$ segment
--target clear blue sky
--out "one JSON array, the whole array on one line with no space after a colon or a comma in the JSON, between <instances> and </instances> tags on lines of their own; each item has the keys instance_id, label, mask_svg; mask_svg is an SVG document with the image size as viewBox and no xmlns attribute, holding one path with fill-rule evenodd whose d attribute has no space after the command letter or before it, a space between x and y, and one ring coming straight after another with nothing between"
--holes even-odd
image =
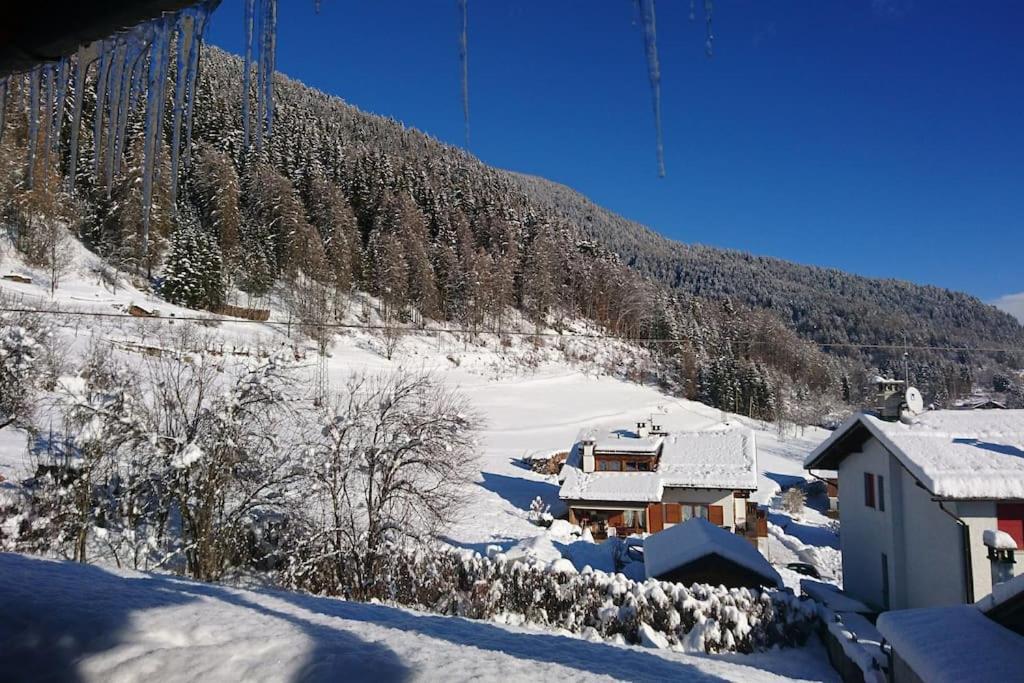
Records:
<instances>
[{"instance_id":1,"label":"clear blue sky","mask_svg":"<svg viewBox=\"0 0 1024 683\"><path fill-rule=\"evenodd\" d=\"M697 22L690 23L688 0L658 2L658 34L662 68L667 178L657 179L652 115L641 32L627 0L469 0L472 152L491 165L544 176L571 186L603 205L678 240L724 246L876 276L898 277L968 291L986 299L1024 290L1024 4L1015 0L719 0L715 9L716 54L705 59L702 0L697 1ZM310 0L280 0L279 70L366 110L396 118L452 144L464 145L457 57L458 20L455 0L323 0L319 16ZM242 48L242 0L224 0L211 25L210 41L237 54Z\"/></svg>"}]
</instances>

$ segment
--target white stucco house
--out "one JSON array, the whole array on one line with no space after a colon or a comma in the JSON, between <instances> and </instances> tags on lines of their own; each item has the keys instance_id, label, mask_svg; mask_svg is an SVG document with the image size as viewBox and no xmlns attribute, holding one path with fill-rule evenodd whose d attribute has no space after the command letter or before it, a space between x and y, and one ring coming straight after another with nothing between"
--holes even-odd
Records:
<instances>
[{"instance_id":1,"label":"white stucco house","mask_svg":"<svg viewBox=\"0 0 1024 683\"><path fill-rule=\"evenodd\" d=\"M985 540L998 530L1013 539L1017 548L1024 548L1024 410L960 411L932 411L890 422L871 415L859 414L848 419L805 459L805 469L838 471L840 535L845 593L881 611L972 603L992 593L993 573ZM1007 551L1019 562L1024 561L1024 552L1011 549Z\"/></svg>"}]
</instances>

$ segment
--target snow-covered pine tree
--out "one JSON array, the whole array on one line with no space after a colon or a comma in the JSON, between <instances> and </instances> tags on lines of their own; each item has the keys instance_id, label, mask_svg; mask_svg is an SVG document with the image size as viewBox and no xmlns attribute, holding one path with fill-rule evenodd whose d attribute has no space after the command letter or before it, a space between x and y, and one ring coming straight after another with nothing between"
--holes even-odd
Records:
<instances>
[{"instance_id":1,"label":"snow-covered pine tree","mask_svg":"<svg viewBox=\"0 0 1024 683\"><path fill-rule=\"evenodd\" d=\"M166 259L160 290L162 295L170 301L189 308L202 309L213 309L224 303L224 288L221 251L215 239L204 231L193 217L182 216L178 228L171 237L171 247Z\"/></svg>"}]
</instances>

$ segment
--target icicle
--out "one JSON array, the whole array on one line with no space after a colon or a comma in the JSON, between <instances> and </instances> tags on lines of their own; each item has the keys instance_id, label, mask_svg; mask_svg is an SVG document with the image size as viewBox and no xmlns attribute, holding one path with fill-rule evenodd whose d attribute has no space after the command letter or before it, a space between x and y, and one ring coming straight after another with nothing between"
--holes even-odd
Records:
<instances>
[{"instance_id":1,"label":"icicle","mask_svg":"<svg viewBox=\"0 0 1024 683\"><path fill-rule=\"evenodd\" d=\"M273 77L276 66L277 4L277 0L267 0L266 14L264 18L264 34L263 38L267 55L264 64L265 72L265 91L263 95L265 99L263 106L265 114L265 135L269 137L272 133L274 113L273 92Z\"/></svg>"},{"instance_id":2,"label":"icicle","mask_svg":"<svg viewBox=\"0 0 1024 683\"><path fill-rule=\"evenodd\" d=\"M80 47L78 51L75 66L74 96L72 112L72 122L70 132L68 188L69 192L73 192L77 174L78 152L86 73L96 53L97 45L95 43L87 47Z\"/></svg>"},{"instance_id":3,"label":"icicle","mask_svg":"<svg viewBox=\"0 0 1024 683\"><path fill-rule=\"evenodd\" d=\"M27 156L27 167L25 185L27 189L33 188L35 160L38 139L40 92L41 67L38 66L30 72L29 79L30 98L28 115L29 133Z\"/></svg>"},{"instance_id":4,"label":"icicle","mask_svg":"<svg viewBox=\"0 0 1024 683\"><path fill-rule=\"evenodd\" d=\"M714 37L712 29L713 0L705 0L704 5L704 9L706 24L706 39L705 48L706 54L709 58L713 56L713 45Z\"/></svg>"},{"instance_id":5,"label":"icicle","mask_svg":"<svg viewBox=\"0 0 1024 683\"><path fill-rule=\"evenodd\" d=\"M255 0L245 0L245 51L243 67L242 107L243 139L243 152L248 150L250 142L250 98L253 43L255 28Z\"/></svg>"},{"instance_id":6,"label":"icicle","mask_svg":"<svg viewBox=\"0 0 1024 683\"><path fill-rule=\"evenodd\" d=\"M643 24L645 49L648 66L648 72L651 88L656 130L658 174L660 178L665 176L664 152L663 145L661 113L660 78L660 68L657 49L656 30L655 0L640 0L641 14Z\"/></svg>"},{"instance_id":7,"label":"icicle","mask_svg":"<svg viewBox=\"0 0 1024 683\"><path fill-rule=\"evenodd\" d=\"M106 129L107 139L107 147L105 163L105 183L107 191L107 198L111 197L113 182L115 153L117 148L117 135L121 118L123 82L127 58L128 46L126 40L120 40L112 54L113 64L110 72L107 93L109 115Z\"/></svg>"},{"instance_id":8,"label":"icicle","mask_svg":"<svg viewBox=\"0 0 1024 683\"><path fill-rule=\"evenodd\" d=\"M191 52L193 48L193 34L195 27L195 17L185 13L180 19L178 31L178 45L176 65L175 87L172 114L171 173L170 186L172 207L176 204L177 192L182 121L184 113L188 74L191 64Z\"/></svg>"},{"instance_id":9,"label":"icicle","mask_svg":"<svg viewBox=\"0 0 1024 683\"><path fill-rule=\"evenodd\" d=\"M111 56L110 41L105 40L102 44L100 58L99 69L95 87L96 93L95 108L93 124L93 174L96 179L100 177L99 168L100 150L106 99L106 90L108 83L109 70L111 63Z\"/></svg>"},{"instance_id":10,"label":"icicle","mask_svg":"<svg viewBox=\"0 0 1024 683\"><path fill-rule=\"evenodd\" d=\"M0 78L0 143L2 143L5 126L5 116L7 99L8 79L8 77Z\"/></svg>"},{"instance_id":11,"label":"icicle","mask_svg":"<svg viewBox=\"0 0 1024 683\"><path fill-rule=\"evenodd\" d=\"M466 142L467 148L470 144L469 92L468 71L468 0L457 0L461 17L461 29L459 39L459 51L462 105L463 110Z\"/></svg>"},{"instance_id":12,"label":"icicle","mask_svg":"<svg viewBox=\"0 0 1024 683\"><path fill-rule=\"evenodd\" d=\"M144 133L143 168L142 173L143 191L141 257L149 264L149 231L151 219L153 184L156 179L157 160L159 148L162 103L164 99L164 63L168 48L170 32L167 19L162 19L155 25L150 51Z\"/></svg>"},{"instance_id":13,"label":"icicle","mask_svg":"<svg viewBox=\"0 0 1024 683\"><path fill-rule=\"evenodd\" d=\"M120 176L122 162L126 140L128 114L133 105L134 93L133 89L137 88L139 79L142 72L149 41L141 32L137 32L129 45L125 60L126 67L123 71L120 95L121 99L117 124L113 157L113 177Z\"/></svg>"},{"instance_id":14,"label":"icicle","mask_svg":"<svg viewBox=\"0 0 1024 683\"><path fill-rule=\"evenodd\" d=\"M70 77L71 62L66 56L59 60L56 70L56 95L55 114L53 118L53 128L50 137L52 141L51 151L54 155L58 155L60 151L60 139L62 134L68 82Z\"/></svg>"},{"instance_id":15,"label":"icicle","mask_svg":"<svg viewBox=\"0 0 1024 683\"><path fill-rule=\"evenodd\" d=\"M45 64L43 68L41 111L43 141L42 152L44 167L44 180L49 177L50 154L52 141L50 136L52 131L54 110L53 106L54 90L54 68L52 64Z\"/></svg>"},{"instance_id":16,"label":"icicle","mask_svg":"<svg viewBox=\"0 0 1024 683\"><path fill-rule=\"evenodd\" d=\"M186 123L184 163L186 171L191 165L191 154L194 105L198 97L197 90L200 58L209 16L216 6L215 2L202 5L197 14L197 22L196 35L187 74L188 96L188 102L186 112Z\"/></svg>"}]
</instances>

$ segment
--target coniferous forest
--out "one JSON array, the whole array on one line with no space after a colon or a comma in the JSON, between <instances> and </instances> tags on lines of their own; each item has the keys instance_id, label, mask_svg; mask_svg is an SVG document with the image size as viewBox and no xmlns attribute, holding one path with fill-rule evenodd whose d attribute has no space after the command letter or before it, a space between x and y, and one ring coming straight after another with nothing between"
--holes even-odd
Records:
<instances>
[{"instance_id":1,"label":"coniferous forest","mask_svg":"<svg viewBox=\"0 0 1024 683\"><path fill-rule=\"evenodd\" d=\"M340 295L357 290L377 296L388 317L410 323L419 317L455 322L469 329L500 332L514 309L539 326L555 328L580 316L657 352L658 364L652 378L678 394L756 418L816 422L838 406L864 403L874 374L908 375L930 401L942 406L978 387L997 390L1019 404L1024 329L1013 318L965 294L899 281L873 279L736 252L673 242L597 206L571 190L544 180L487 167L469 154L390 119L365 114L339 100L279 75L275 91L275 134L246 151L240 117L242 61L210 47L204 54L189 152L174 179L169 153L162 158L154 187L147 251L140 245L143 120L141 109L129 110L123 160L107 159L109 145L84 126L74 165L66 144L26 169L26 149L31 145L27 88L11 83L0 150L0 211L17 247L34 263L56 267L56 225L67 225L86 246L123 271L145 275L167 300L198 309L216 309L240 291L249 303L265 297L276 282L316 295L316 315L330 314ZM71 168L77 168L73 195L66 191ZM85 108L95 107L95 97L87 88Z\"/></svg>"}]
</instances>

